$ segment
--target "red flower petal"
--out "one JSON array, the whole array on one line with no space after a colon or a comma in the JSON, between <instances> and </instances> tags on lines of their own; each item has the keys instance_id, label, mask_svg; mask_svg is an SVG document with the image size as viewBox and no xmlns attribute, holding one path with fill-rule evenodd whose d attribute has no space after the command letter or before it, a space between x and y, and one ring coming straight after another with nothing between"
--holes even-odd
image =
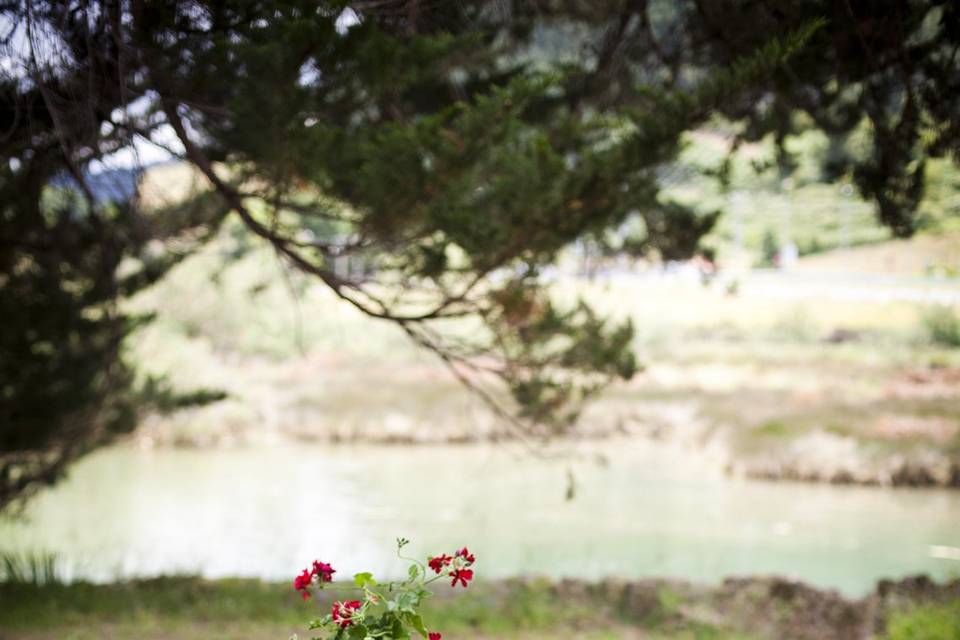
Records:
<instances>
[{"instance_id":1,"label":"red flower petal","mask_svg":"<svg viewBox=\"0 0 960 640\"><path fill-rule=\"evenodd\" d=\"M473 571L469 569L457 569L449 574L452 578L451 586L455 587L459 581L465 589L468 585L468 582L473 579Z\"/></svg>"},{"instance_id":2,"label":"red flower petal","mask_svg":"<svg viewBox=\"0 0 960 640\"><path fill-rule=\"evenodd\" d=\"M438 556L429 558L428 565L435 573L440 574L443 568L451 563L452 558L445 554Z\"/></svg>"}]
</instances>

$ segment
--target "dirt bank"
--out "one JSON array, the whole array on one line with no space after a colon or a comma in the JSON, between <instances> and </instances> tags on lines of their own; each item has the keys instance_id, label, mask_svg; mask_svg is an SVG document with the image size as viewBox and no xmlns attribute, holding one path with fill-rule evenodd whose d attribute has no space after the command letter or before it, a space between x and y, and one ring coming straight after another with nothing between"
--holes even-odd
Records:
<instances>
[{"instance_id":1,"label":"dirt bank","mask_svg":"<svg viewBox=\"0 0 960 640\"><path fill-rule=\"evenodd\" d=\"M593 598L614 609L614 614L643 627L656 627L659 633L680 635L696 629L712 629L742 637L793 640L855 640L886 637L891 621L921 607L943 607L960 615L960 579L943 585L935 583L924 575L893 581L880 581L873 592L861 599L850 599L834 591L818 589L803 583L782 578L730 578L717 587L706 587L678 581L660 580L625 581L609 580L593 585L571 581L558 583L553 587L562 599Z\"/></svg>"}]
</instances>

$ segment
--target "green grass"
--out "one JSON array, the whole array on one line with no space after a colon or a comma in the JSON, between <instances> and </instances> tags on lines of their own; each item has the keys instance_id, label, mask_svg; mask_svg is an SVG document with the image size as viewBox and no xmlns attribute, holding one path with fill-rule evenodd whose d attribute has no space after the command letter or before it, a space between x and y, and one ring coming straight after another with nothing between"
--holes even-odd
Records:
<instances>
[{"instance_id":1,"label":"green grass","mask_svg":"<svg viewBox=\"0 0 960 640\"><path fill-rule=\"evenodd\" d=\"M855 628L856 622L837 617L832 623L809 615L808 607L834 601L838 596L825 592L814 598L794 601L770 590L770 584L761 581L747 585L734 594L727 587L705 588L670 582L622 583L594 583L509 580L502 582L480 582L465 591L442 590L428 602L423 615L430 629L441 631L447 639L463 638L517 640L577 639L581 640L626 639L744 640L772 637L840 637L830 623ZM329 598L302 601L289 585L245 579L206 580L184 576L103 585L0 583L0 638L21 640L62 639L84 640L97 638L174 640L287 638L293 633L309 638L306 622L329 607ZM888 640L957 640L960 636L960 602L914 604L901 599L894 609L880 616L887 621L879 636Z\"/></svg>"},{"instance_id":2,"label":"green grass","mask_svg":"<svg viewBox=\"0 0 960 640\"><path fill-rule=\"evenodd\" d=\"M305 613L287 591L279 586L246 580L224 580L209 582L187 577L171 577L112 585L95 585L82 583L63 585L0 584L0 628L17 637L98 638L108 636L119 638L155 637L198 638L214 636L228 638L261 637L286 637L306 620Z\"/></svg>"},{"instance_id":3,"label":"green grass","mask_svg":"<svg viewBox=\"0 0 960 640\"><path fill-rule=\"evenodd\" d=\"M753 431L756 436L768 438L783 438L792 435L795 431L783 421L773 420L764 423Z\"/></svg>"},{"instance_id":4,"label":"green grass","mask_svg":"<svg viewBox=\"0 0 960 640\"><path fill-rule=\"evenodd\" d=\"M306 622L330 604L325 601L301 601L289 585L234 579L208 581L191 577L169 577L118 584L33 585L20 583L0 583L0 635L5 638L165 638L188 639L211 637L226 638L285 638L296 632L307 638ZM432 629L440 629L448 638L534 638L571 637L590 639L635 637L633 621L625 618L595 593L583 600L558 596L553 584L543 581L477 584L467 592L442 592L425 607L424 616ZM733 638L742 637L702 623L693 623L687 628L674 624L664 630L649 621L640 627L651 633L642 637L699 638Z\"/></svg>"},{"instance_id":5,"label":"green grass","mask_svg":"<svg viewBox=\"0 0 960 640\"><path fill-rule=\"evenodd\" d=\"M892 614L887 625L887 632L885 638L889 640L960 640L960 602L954 602L943 604L929 604L897 611Z\"/></svg>"},{"instance_id":6,"label":"green grass","mask_svg":"<svg viewBox=\"0 0 960 640\"><path fill-rule=\"evenodd\" d=\"M20 554L0 553L0 580L13 584L48 585L60 583L60 576L57 570L57 558L55 554L42 553Z\"/></svg>"}]
</instances>

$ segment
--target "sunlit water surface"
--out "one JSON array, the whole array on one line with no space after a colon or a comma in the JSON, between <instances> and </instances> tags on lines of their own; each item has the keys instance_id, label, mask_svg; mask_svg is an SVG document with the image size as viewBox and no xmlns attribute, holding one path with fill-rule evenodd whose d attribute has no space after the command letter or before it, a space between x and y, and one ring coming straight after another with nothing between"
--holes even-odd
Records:
<instances>
[{"instance_id":1,"label":"sunlit water surface","mask_svg":"<svg viewBox=\"0 0 960 640\"><path fill-rule=\"evenodd\" d=\"M565 500L567 460L545 462L498 447L357 447L307 446L234 450L135 450L121 446L92 455L74 468L69 480L35 500L22 522L0 521L0 550L53 552L67 577L100 580L174 573L287 579L314 557L334 563L342 576L369 569L382 576L397 575L405 568L392 554L395 536L411 538L411 552L426 556L466 544L478 554L477 572L484 577L539 575L580 578L670 576L712 583L733 575L782 574L858 595L870 590L877 579L923 572L940 579L960 575L960 560L937 557L960 549L960 493L941 490L899 490L747 481L728 478L713 463L663 446L624 442L600 447L608 463L573 462L577 487L573 501Z\"/></svg>"}]
</instances>

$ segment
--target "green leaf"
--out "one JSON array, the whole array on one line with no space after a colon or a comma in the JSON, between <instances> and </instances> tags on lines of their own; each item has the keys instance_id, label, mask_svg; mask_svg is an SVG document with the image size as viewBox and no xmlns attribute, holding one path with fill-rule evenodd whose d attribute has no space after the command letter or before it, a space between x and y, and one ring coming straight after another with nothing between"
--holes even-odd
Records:
<instances>
[{"instance_id":1,"label":"green leaf","mask_svg":"<svg viewBox=\"0 0 960 640\"><path fill-rule=\"evenodd\" d=\"M424 588L419 588L416 593L419 600L423 600L433 595L433 592Z\"/></svg>"},{"instance_id":2,"label":"green leaf","mask_svg":"<svg viewBox=\"0 0 960 640\"><path fill-rule=\"evenodd\" d=\"M353 626L349 628L348 635L351 640L363 640L369 635L368 630L366 626L362 624L358 624Z\"/></svg>"},{"instance_id":3,"label":"green leaf","mask_svg":"<svg viewBox=\"0 0 960 640\"><path fill-rule=\"evenodd\" d=\"M411 579L415 579L420 575L420 570L419 565L413 564L409 566L408 574Z\"/></svg>"},{"instance_id":4,"label":"green leaf","mask_svg":"<svg viewBox=\"0 0 960 640\"><path fill-rule=\"evenodd\" d=\"M419 614L413 613L405 613L404 617L407 621L423 638L427 638L428 634L423 622L422 618Z\"/></svg>"},{"instance_id":5,"label":"green leaf","mask_svg":"<svg viewBox=\"0 0 960 640\"><path fill-rule=\"evenodd\" d=\"M398 594L397 599L396 599L398 607L402 612L415 613L415 606L418 602L418 598L415 594L407 591Z\"/></svg>"},{"instance_id":6,"label":"green leaf","mask_svg":"<svg viewBox=\"0 0 960 640\"><path fill-rule=\"evenodd\" d=\"M357 586L362 588L366 586L376 586L377 584L376 580L374 580L371 573L367 572L363 572L355 574L354 581Z\"/></svg>"},{"instance_id":7,"label":"green leaf","mask_svg":"<svg viewBox=\"0 0 960 640\"><path fill-rule=\"evenodd\" d=\"M402 622L399 618L394 618L391 631L392 635L391 637L395 640L409 639L409 634L404 626Z\"/></svg>"}]
</instances>

